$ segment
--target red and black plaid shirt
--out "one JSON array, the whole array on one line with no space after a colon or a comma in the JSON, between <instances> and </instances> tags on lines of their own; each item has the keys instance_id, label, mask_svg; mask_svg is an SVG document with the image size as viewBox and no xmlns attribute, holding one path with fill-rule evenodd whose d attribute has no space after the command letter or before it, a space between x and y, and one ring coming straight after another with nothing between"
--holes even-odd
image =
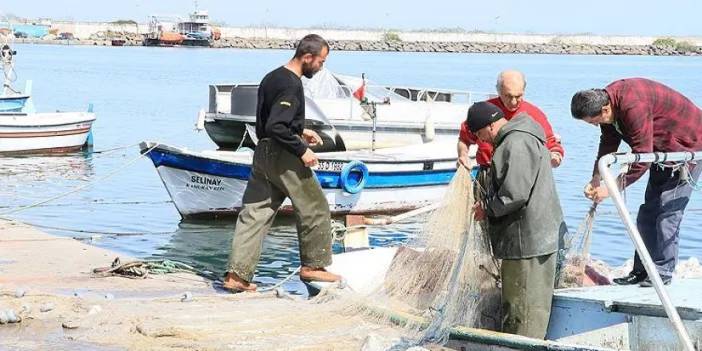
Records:
<instances>
[{"instance_id":1,"label":"red and black plaid shirt","mask_svg":"<svg viewBox=\"0 0 702 351\"><path fill-rule=\"evenodd\" d=\"M702 111L690 100L678 92L660 83L645 78L632 78L615 81L604 89L609 96L614 115L615 123L610 125L601 124L601 135L597 159L609 153L616 152L623 139L635 153L694 151L702 151ZM649 168L650 164L634 163L624 177L624 184L629 185L639 179ZM597 162L595 162L595 173L597 173Z\"/></svg>"}]
</instances>

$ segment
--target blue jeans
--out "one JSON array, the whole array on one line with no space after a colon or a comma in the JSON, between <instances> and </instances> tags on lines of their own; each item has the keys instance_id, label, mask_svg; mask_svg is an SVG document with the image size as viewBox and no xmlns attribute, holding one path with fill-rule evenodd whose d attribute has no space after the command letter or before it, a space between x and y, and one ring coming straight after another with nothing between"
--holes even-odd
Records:
<instances>
[{"instance_id":1,"label":"blue jeans","mask_svg":"<svg viewBox=\"0 0 702 351\"><path fill-rule=\"evenodd\" d=\"M654 165L649 170L650 174L645 194L645 202L640 206L637 218L637 227L661 277L671 277L677 263L679 242L679 232L685 209L689 201L693 188L689 183L681 179L681 171L674 171L670 168L662 168ZM690 164L689 180L697 181L702 171L702 165L696 165ZM635 253L633 273L644 273L645 269L637 252Z\"/></svg>"}]
</instances>

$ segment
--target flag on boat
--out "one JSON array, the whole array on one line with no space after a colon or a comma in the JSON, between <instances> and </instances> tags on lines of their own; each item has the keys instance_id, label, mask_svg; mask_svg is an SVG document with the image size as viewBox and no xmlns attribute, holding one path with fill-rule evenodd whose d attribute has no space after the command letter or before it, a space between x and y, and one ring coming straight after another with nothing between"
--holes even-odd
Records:
<instances>
[{"instance_id":1,"label":"flag on boat","mask_svg":"<svg viewBox=\"0 0 702 351\"><path fill-rule=\"evenodd\" d=\"M365 74L362 74L362 80L361 85L358 89L354 91L353 96L359 100L359 101L363 101L365 98L366 83L365 78Z\"/></svg>"}]
</instances>

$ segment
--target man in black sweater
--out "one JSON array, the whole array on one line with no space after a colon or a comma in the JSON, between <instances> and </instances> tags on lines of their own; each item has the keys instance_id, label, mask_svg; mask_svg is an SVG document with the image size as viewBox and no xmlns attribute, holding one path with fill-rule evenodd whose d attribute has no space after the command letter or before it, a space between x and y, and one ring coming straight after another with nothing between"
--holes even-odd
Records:
<instances>
[{"instance_id":1,"label":"man in black sweater","mask_svg":"<svg viewBox=\"0 0 702 351\"><path fill-rule=\"evenodd\" d=\"M224 287L235 292L256 290L256 284L251 283L256 266L260 257L263 240L273 222L276 212L286 198L290 198L296 215L301 265L300 276L301 280L332 281L340 280L339 276L326 271L324 267L331 265L331 238L329 205L315 176L310 167L318 163L317 155L308 147L322 142L320 136L312 130L304 129L305 113L305 102L301 76L310 78L321 69L329 52L329 46L323 38L314 34L306 35L299 43L294 56L287 64L272 71L263 78L258 91L256 133L259 140L254 153L252 172L242 199L243 206L237 220Z\"/></svg>"}]
</instances>

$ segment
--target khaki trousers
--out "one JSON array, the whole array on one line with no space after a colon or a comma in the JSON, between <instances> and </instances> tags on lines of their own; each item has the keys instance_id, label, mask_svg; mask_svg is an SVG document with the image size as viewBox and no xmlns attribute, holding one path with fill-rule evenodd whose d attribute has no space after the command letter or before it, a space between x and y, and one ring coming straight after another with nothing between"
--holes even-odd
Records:
<instances>
[{"instance_id":1,"label":"khaki trousers","mask_svg":"<svg viewBox=\"0 0 702 351\"><path fill-rule=\"evenodd\" d=\"M272 224L278 209L288 196L291 200L296 219L301 265L318 268L331 265L332 243L329 205L312 170L304 165L302 160L273 140L265 138L259 141L254 154L252 171L243 196L242 209L238 216L232 243L232 249L228 266L228 272L233 272L246 281L251 281L261 254L263 240Z\"/></svg>"}]
</instances>

